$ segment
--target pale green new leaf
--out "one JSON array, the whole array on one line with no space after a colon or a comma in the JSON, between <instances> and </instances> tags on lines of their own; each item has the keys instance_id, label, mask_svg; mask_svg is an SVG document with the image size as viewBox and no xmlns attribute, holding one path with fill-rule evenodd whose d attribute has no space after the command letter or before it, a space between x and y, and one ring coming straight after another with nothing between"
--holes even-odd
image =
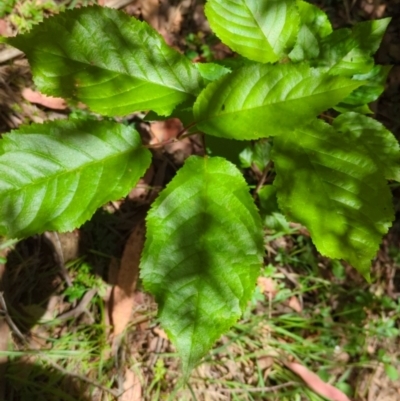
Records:
<instances>
[{"instance_id":1,"label":"pale green new leaf","mask_svg":"<svg viewBox=\"0 0 400 401\"><path fill-rule=\"evenodd\" d=\"M295 0L208 0L205 9L205 13L212 29L221 40L233 50L249 59L264 63L277 61L285 56L294 44L299 28L299 16Z\"/></svg>"},{"instance_id":2,"label":"pale green new leaf","mask_svg":"<svg viewBox=\"0 0 400 401\"><path fill-rule=\"evenodd\" d=\"M187 376L191 370L209 350L217 339L233 325L241 315L253 293L256 279L260 271L263 255L263 236L260 218L242 174L234 165L221 158L191 156L169 185L162 191L150 210L147 219L147 237L141 263L141 275L146 289L154 295L159 307L159 318L163 327L182 358L183 372Z\"/></svg>"},{"instance_id":3,"label":"pale green new leaf","mask_svg":"<svg viewBox=\"0 0 400 401\"><path fill-rule=\"evenodd\" d=\"M370 56L375 53L378 48L387 27L391 18L386 18L378 20L361 22L355 25L352 30L346 28L333 31L330 35L323 39L321 47L321 53L315 65L327 67L331 74L335 74L349 76L368 73L374 65L374 59Z\"/></svg>"},{"instance_id":4,"label":"pale green new leaf","mask_svg":"<svg viewBox=\"0 0 400 401\"><path fill-rule=\"evenodd\" d=\"M199 96L194 106L194 115L199 129L210 135L241 140L256 139L270 136L279 135L295 128L337 104L363 83L343 77L332 76L318 69L311 68L304 64L287 64L267 65L258 64L241 68L208 85Z\"/></svg>"},{"instance_id":5,"label":"pale green new leaf","mask_svg":"<svg viewBox=\"0 0 400 401\"><path fill-rule=\"evenodd\" d=\"M394 218L391 193L383 173L368 151L359 139L349 138L339 134L329 125L317 119L311 126L299 128L290 135L275 137L273 155L277 176L274 184L277 188L279 205L289 219L301 223L307 227L318 250L324 255L331 258L344 259L360 271L364 276L368 277L371 260L375 255L383 236L388 230Z\"/></svg>"},{"instance_id":6,"label":"pale green new leaf","mask_svg":"<svg viewBox=\"0 0 400 401\"><path fill-rule=\"evenodd\" d=\"M297 0L300 17L300 28L295 46L289 55L290 59L293 61L299 61L316 58L320 52L320 45L321 39L332 33L332 27L326 14L316 6L301 0Z\"/></svg>"},{"instance_id":7,"label":"pale green new leaf","mask_svg":"<svg viewBox=\"0 0 400 401\"><path fill-rule=\"evenodd\" d=\"M27 33L16 37L7 39L7 43L24 51L29 60L37 87L46 94L85 103L94 111L108 116L125 115L132 112L152 109L162 115L168 115L176 105L196 96L200 91L202 80L198 71L190 61L166 44L161 36L145 22L141 22L117 10L93 6L73 9L47 19Z\"/></svg>"},{"instance_id":8,"label":"pale green new leaf","mask_svg":"<svg viewBox=\"0 0 400 401\"><path fill-rule=\"evenodd\" d=\"M351 139L356 139L358 143L362 143L369 153L371 159L373 159L386 179L393 179L400 182L400 148L396 137L379 122L373 119L357 113L349 112L339 116L334 120L333 125L337 131L342 133Z\"/></svg>"},{"instance_id":9,"label":"pale green new leaf","mask_svg":"<svg viewBox=\"0 0 400 401\"><path fill-rule=\"evenodd\" d=\"M34 124L22 127L17 131L4 135L0 141L0 235L11 237L23 237L49 230L62 231L70 231L82 224L92 216L96 209L108 201L116 200L126 195L148 168L151 158L150 152L142 146L140 137L136 130L131 127L104 121L61 120L44 124Z\"/></svg>"}]
</instances>

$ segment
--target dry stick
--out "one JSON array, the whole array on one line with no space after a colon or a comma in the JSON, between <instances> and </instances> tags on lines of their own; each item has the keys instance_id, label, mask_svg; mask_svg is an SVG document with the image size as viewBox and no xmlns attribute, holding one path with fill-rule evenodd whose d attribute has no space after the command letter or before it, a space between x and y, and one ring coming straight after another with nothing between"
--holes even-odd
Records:
<instances>
[{"instance_id":1,"label":"dry stick","mask_svg":"<svg viewBox=\"0 0 400 401\"><path fill-rule=\"evenodd\" d=\"M289 381L289 382L269 387L256 387L252 388L234 389L220 389L219 391L227 393L236 393L251 392L249 393L256 392L274 392L283 388L291 386L297 386L300 384L298 383L293 381Z\"/></svg>"},{"instance_id":2,"label":"dry stick","mask_svg":"<svg viewBox=\"0 0 400 401\"><path fill-rule=\"evenodd\" d=\"M59 268L60 272L66 283L68 287L72 287L72 281L69 275L68 271L65 266L64 254L58 233L56 232L50 232L46 231L43 235L44 235L45 239L49 242L53 249L53 253Z\"/></svg>"},{"instance_id":3,"label":"dry stick","mask_svg":"<svg viewBox=\"0 0 400 401\"><path fill-rule=\"evenodd\" d=\"M255 189L253 196L254 200L256 198L259 191L264 184L266 180L271 164L271 160L266 166L264 169L263 173Z\"/></svg>"},{"instance_id":4,"label":"dry stick","mask_svg":"<svg viewBox=\"0 0 400 401\"><path fill-rule=\"evenodd\" d=\"M61 314L56 317L57 320L65 320L71 318L77 317L84 312L86 308L96 294L97 293L97 289L92 289L88 291L87 291L77 306L71 310Z\"/></svg>"},{"instance_id":5,"label":"dry stick","mask_svg":"<svg viewBox=\"0 0 400 401\"><path fill-rule=\"evenodd\" d=\"M4 314L4 316L7 322L11 329L15 334L22 342L26 341L25 338L18 328L9 315L7 305L4 298L3 291L0 291L0 306L2 307Z\"/></svg>"},{"instance_id":6,"label":"dry stick","mask_svg":"<svg viewBox=\"0 0 400 401\"><path fill-rule=\"evenodd\" d=\"M186 133L187 133L188 130L195 125L196 125L196 122L194 122L190 123L187 127L185 127L177 134L176 138L179 139Z\"/></svg>"}]
</instances>

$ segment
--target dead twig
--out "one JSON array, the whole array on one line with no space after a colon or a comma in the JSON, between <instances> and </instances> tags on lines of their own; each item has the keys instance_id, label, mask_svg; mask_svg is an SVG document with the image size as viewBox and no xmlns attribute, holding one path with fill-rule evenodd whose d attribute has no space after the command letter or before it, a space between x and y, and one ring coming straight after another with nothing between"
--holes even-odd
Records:
<instances>
[{"instance_id":1,"label":"dead twig","mask_svg":"<svg viewBox=\"0 0 400 401\"><path fill-rule=\"evenodd\" d=\"M261 177L258 182L254 192L253 197L256 198L258 194L259 191L264 184L266 180L268 174L270 170L271 164L271 160L266 166Z\"/></svg>"},{"instance_id":2,"label":"dead twig","mask_svg":"<svg viewBox=\"0 0 400 401\"><path fill-rule=\"evenodd\" d=\"M61 314L56 317L57 320L66 320L72 318L76 318L83 313L84 313L87 307L93 298L97 293L97 289L92 289L88 291L87 291L77 306L71 310Z\"/></svg>"},{"instance_id":3,"label":"dead twig","mask_svg":"<svg viewBox=\"0 0 400 401\"><path fill-rule=\"evenodd\" d=\"M26 342L25 338L17 326L13 321L8 312L6 301L5 302L3 291L0 291L0 305L2 309L2 311L1 311L5 318L10 328L14 333L22 342Z\"/></svg>"}]
</instances>

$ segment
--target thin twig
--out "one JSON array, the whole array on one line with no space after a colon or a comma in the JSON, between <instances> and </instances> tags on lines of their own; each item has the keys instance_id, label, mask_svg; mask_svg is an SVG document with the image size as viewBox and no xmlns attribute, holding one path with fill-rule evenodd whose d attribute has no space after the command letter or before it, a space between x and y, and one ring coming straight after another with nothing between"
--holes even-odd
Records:
<instances>
[{"instance_id":1,"label":"thin twig","mask_svg":"<svg viewBox=\"0 0 400 401\"><path fill-rule=\"evenodd\" d=\"M57 320L66 320L71 318L75 318L84 313L86 308L96 294L97 293L97 289L90 289L92 290L87 291L77 306L71 310L61 314L56 317Z\"/></svg>"},{"instance_id":2,"label":"thin twig","mask_svg":"<svg viewBox=\"0 0 400 401\"><path fill-rule=\"evenodd\" d=\"M219 391L227 393L244 393L265 392L274 392L283 388L291 386L298 386L299 384L298 382L291 381L277 385L269 387L261 387L233 389L220 389Z\"/></svg>"},{"instance_id":3,"label":"thin twig","mask_svg":"<svg viewBox=\"0 0 400 401\"><path fill-rule=\"evenodd\" d=\"M0 305L3 310L4 314L4 316L7 322L11 329L14 333L22 342L26 342L25 338L19 329L13 321L8 312L7 304L6 303L4 298L3 291L0 291Z\"/></svg>"},{"instance_id":4,"label":"thin twig","mask_svg":"<svg viewBox=\"0 0 400 401\"><path fill-rule=\"evenodd\" d=\"M254 192L253 197L256 198L259 191L264 184L266 180L268 174L270 170L271 164L271 160L266 166L260 179L258 182Z\"/></svg>"},{"instance_id":5,"label":"thin twig","mask_svg":"<svg viewBox=\"0 0 400 401\"><path fill-rule=\"evenodd\" d=\"M69 275L68 271L65 266L64 254L58 233L46 231L43 235L45 239L53 249L53 254L57 264L60 270L60 272L66 283L68 287L72 287L72 281Z\"/></svg>"},{"instance_id":6,"label":"thin twig","mask_svg":"<svg viewBox=\"0 0 400 401\"><path fill-rule=\"evenodd\" d=\"M193 122L191 123L187 126L182 129L177 135L176 138L179 139L192 127L197 124L195 123L197 122Z\"/></svg>"},{"instance_id":7,"label":"thin twig","mask_svg":"<svg viewBox=\"0 0 400 401\"><path fill-rule=\"evenodd\" d=\"M155 144L142 145L146 148L151 149L156 149L178 141L176 138L172 138Z\"/></svg>"}]
</instances>

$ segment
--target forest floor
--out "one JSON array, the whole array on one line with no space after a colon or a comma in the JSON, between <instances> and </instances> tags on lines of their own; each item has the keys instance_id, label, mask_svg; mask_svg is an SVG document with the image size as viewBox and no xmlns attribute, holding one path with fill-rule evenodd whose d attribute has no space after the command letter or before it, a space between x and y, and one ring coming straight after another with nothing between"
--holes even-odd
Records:
<instances>
[{"instance_id":1,"label":"forest floor","mask_svg":"<svg viewBox=\"0 0 400 401\"><path fill-rule=\"evenodd\" d=\"M325 382L332 384L354 401L399 401L400 394L400 219L396 220L384 241L372 267L372 283L368 284L351 266L321 257L315 249L306 230L296 224L283 231L266 232L266 251L265 265L252 299L242 319L221 339L192 375L186 387L180 387L180 366L175 351L156 319L157 307L153 299L142 290L140 283L130 290L128 297L120 296L137 266L131 264L140 251L143 221L153 191L164 187L188 156L199 151L199 142L189 139L164 147L155 153L154 162L144 177L125 199L107 204L85 225L71 233L47 233L19 241L0 237L0 401L68 401L221 400L325 400L320 394ZM231 56L230 52L211 32L203 13L203 2L192 0L98 0L99 5L121 8L131 15L145 20L161 33L167 42L195 61L210 61ZM376 57L377 63L393 65L384 94L372 106L376 117L400 139L400 0L322 0L314 2L328 13L335 28L351 25L359 21L389 16L393 18ZM60 100L47 98L35 91L28 63L24 55L14 49L0 45L0 136L24 124L89 114L88 110L68 107ZM94 3L83 0L0 0L0 35L11 36L28 29L42 18L66 8ZM175 136L181 128L179 120L169 120L164 122L138 122L144 140L156 143ZM259 170L248 171L249 179L255 186L261 178ZM400 187L393 186L396 210L400 212ZM123 120L129 123L138 121L138 115L132 115ZM302 368L304 373L299 376L295 366Z\"/></svg>"}]
</instances>

